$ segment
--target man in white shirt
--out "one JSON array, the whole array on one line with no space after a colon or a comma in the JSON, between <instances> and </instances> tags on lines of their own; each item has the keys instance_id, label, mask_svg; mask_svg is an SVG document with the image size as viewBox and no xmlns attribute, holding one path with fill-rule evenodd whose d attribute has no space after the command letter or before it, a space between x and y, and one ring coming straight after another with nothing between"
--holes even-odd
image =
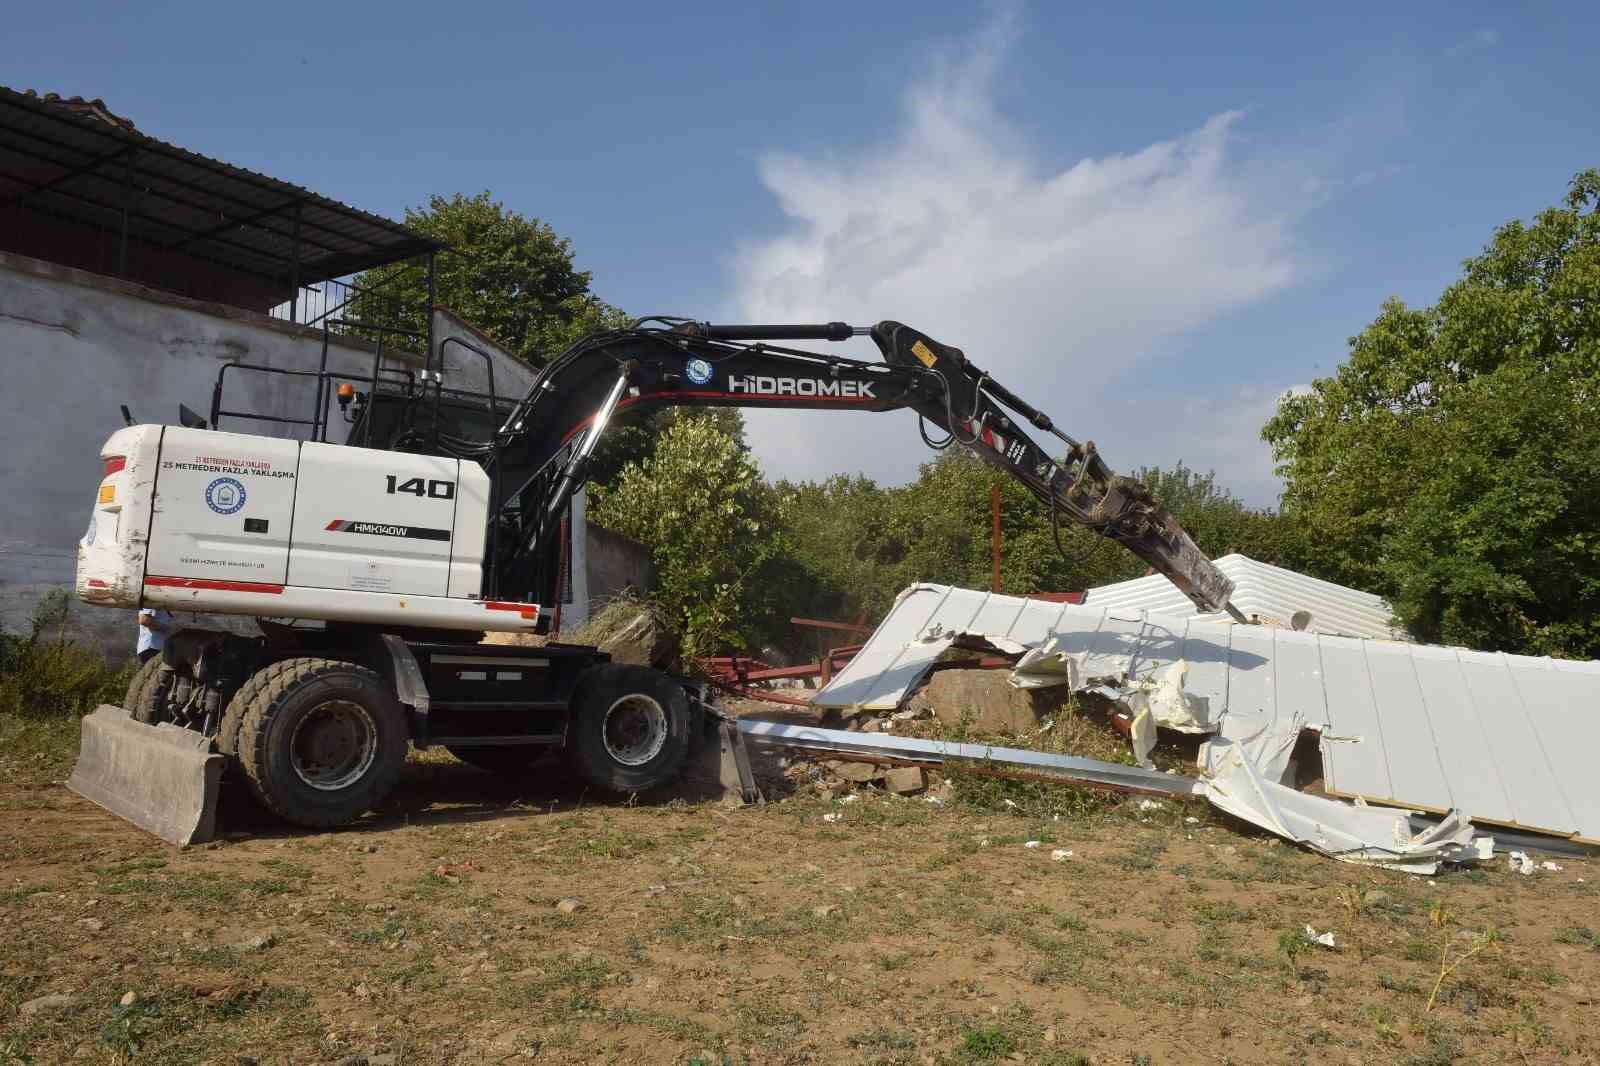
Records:
<instances>
[{"instance_id":1,"label":"man in white shirt","mask_svg":"<svg viewBox=\"0 0 1600 1066\"><path fill-rule=\"evenodd\" d=\"M155 608L143 608L138 613L139 634L136 655L138 661L141 665L160 653L164 646L166 636L172 629L173 614L163 609Z\"/></svg>"}]
</instances>

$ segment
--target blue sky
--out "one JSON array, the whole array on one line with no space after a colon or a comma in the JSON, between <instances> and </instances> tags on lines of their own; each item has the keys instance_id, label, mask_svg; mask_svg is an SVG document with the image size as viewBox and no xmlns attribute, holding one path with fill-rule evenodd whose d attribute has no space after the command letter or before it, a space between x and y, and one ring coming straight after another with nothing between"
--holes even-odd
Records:
<instances>
[{"instance_id":1,"label":"blue sky","mask_svg":"<svg viewBox=\"0 0 1600 1066\"><path fill-rule=\"evenodd\" d=\"M411 13L398 4L29 4L9 13L1 54L5 85L100 97L149 133L395 218L433 193L485 190L570 237L599 294L629 310L724 318L900 318L966 351L1121 467L1186 459L1260 504L1277 497L1267 452L1254 438L1276 395L1331 369L1386 295L1430 303L1500 223L1556 202L1573 172L1600 164L1600 8L1581 4L1341 5L1336 13L1304 14L1279 4L1121 5L1114 14L1051 4L808 3L788 4L435 4ZM889 482L907 479L926 456L908 416L763 413L750 417L755 450L772 475L813 476L858 469Z\"/></svg>"}]
</instances>

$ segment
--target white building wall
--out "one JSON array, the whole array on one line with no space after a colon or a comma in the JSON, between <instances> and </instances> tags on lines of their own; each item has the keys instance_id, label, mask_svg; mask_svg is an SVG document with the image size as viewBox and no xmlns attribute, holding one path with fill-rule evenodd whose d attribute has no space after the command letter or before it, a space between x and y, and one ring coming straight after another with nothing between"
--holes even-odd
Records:
<instances>
[{"instance_id":1,"label":"white building wall","mask_svg":"<svg viewBox=\"0 0 1600 1066\"><path fill-rule=\"evenodd\" d=\"M71 587L77 539L82 535L101 476L99 450L106 437L123 423L118 406L126 404L137 421L176 423L180 402L207 416L219 368L231 362L316 371L322 351L321 332L254 313L189 299L114 279L0 252L0 426L4 426L6 459L0 468L0 623L10 632L25 632L36 601L51 588ZM315 396L314 379L229 371L225 407L309 420ZM72 627L80 637L132 652L136 626L125 612L74 604ZM338 344L330 346L329 369L370 376L372 353ZM304 436L308 427L224 418L221 429L279 436ZM342 442L344 429L334 412L329 439ZM421 366L418 358L400 353L395 363Z\"/></svg>"}]
</instances>

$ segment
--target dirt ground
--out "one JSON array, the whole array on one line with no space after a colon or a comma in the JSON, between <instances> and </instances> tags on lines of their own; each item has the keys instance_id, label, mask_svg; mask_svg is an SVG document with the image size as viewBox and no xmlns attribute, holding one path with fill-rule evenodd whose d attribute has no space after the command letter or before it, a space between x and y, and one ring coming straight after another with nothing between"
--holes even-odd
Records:
<instances>
[{"instance_id":1,"label":"dirt ground","mask_svg":"<svg viewBox=\"0 0 1600 1066\"><path fill-rule=\"evenodd\" d=\"M1427 878L1347 866L1289 847L1194 805L1106 802L1065 789L962 778L943 805L868 791L845 803L799 792L752 810L660 798L628 804L601 803L559 773L510 784L440 756L413 760L392 807L343 832L302 833L232 815L249 835L180 852L120 822L61 788L74 738L61 728L0 734L0 1062L464 1064L491 1063L1407 1063L1600 1062L1600 862L1560 859L1561 870L1514 874L1504 863ZM1333 949L1306 940L1305 925L1335 934Z\"/></svg>"}]
</instances>

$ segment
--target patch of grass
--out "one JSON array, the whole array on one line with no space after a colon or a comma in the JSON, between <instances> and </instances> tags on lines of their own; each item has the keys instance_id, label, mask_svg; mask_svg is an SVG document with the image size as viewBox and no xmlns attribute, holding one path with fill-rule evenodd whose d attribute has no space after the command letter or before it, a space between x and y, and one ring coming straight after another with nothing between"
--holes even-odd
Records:
<instances>
[{"instance_id":1,"label":"patch of grass","mask_svg":"<svg viewBox=\"0 0 1600 1066\"><path fill-rule=\"evenodd\" d=\"M1191 909L1196 921L1205 924L1218 924L1248 921L1252 913L1231 901L1199 901L1192 905Z\"/></svg>"},{"instance_id":2,"label":"patch of grass","mask_svg":"<svg viewBox=\"0 0 1600 1066\"><path fill-rule=\"evenodd\" d=\"M364 944L373 944L396 943L404 939L407 934L407 928L398 918L388 918L380 928L372 929L358 930L348 934L353 942Z\"/></svg>"},{"instance_id":3,"label":"patch of grass","mask_svg":"<svg viewBox=\"0 0 1600 1066\"><path fill-rule=\"evenodd\" d=\"M1596 934L1592 929L1584 926L1565 926L1553 936L1557 943L1588 947L1600 952L1600 934Z\"/></svg>"},{"instance_id":4,"label":"patch of grass","mask_svg":"<svg viewBox=\"0 0 1600 1066\"><path fill-rule=\"evenodd\" d=\"M994 1022L963 1029L960 1051L963 1060L969 1062L983 1062L1007 1057L1016 1050L1016 1040L1003 1028Z\"/></svg>"},{"instance_id":5,"label":"patch of grass","mask_svg":"<svg viewBox=\"0 0 1600 1066\"><path fill-rule=\"evenodd\" d=\"M4 890L0 890L0 905L7 905L26 902L32 896L55 891L52 885L40 884Z\"/></svg>"},{"instance_id":6,"label":"patch of grass","mask_svg":"<svg viewBox=\"0 0 1600 1066\"><path fill-rule=\"evenodd\" d=\"M901 1031L879 1028L847 1037L849 1047L884 1050L914 1050L918 1042L911 1034Z\"/></svg>"},{"instance_id":7,"label":"patch of grass","mask_svg":"<svg viewBox=\"0 0 1600 1066\"><path fill-rule=\"evenodd\" d=\"M721 1045L722 1039L714 1030L692 1019L680 1017L663 1011L628 1007L611 1010L607 1014L607 1019L614 1024L627 1024L640 1025L675 1039L717 1047Z\"/></svg>"},{"instance_id":8,"label":"patch of grass","mask_svg":"<svg viewBox=\"0 0 1600 1066\"><path fill-rule=\"evenodd\" d=\"M1417 995L1423 995L1423 989L1413 979L1397 979L1388 974L1380 974L1378 978L1378 986L1386 990L1402 994Z\"/></svg>"},{"instance_id":9,"label":"patch of grass","mask_svg":"<svg viewBox=\"0 0 1600 1066\"><path fill-rule=\"evenodd\" d=\"M1444 1034L1436 1034L1430 1037L1427 1049L1404 1060L1407 1066L1449 1066L1456 1061L1460 1054L1460 1046L1454 1038Z\"/></svg>"},{"instance_id":10,"label":"patch of grass","mask_svg":"<svg viewBox=\"0 0 1600 1066\"><path fill-rule=\"evenodd\" d=\"M194 965L223 969L233 968L240 963L240 955L238 949L228 945L213 945L199 948L187 948L182 951L186 961Z\"/></svg>"}]
</instances>

